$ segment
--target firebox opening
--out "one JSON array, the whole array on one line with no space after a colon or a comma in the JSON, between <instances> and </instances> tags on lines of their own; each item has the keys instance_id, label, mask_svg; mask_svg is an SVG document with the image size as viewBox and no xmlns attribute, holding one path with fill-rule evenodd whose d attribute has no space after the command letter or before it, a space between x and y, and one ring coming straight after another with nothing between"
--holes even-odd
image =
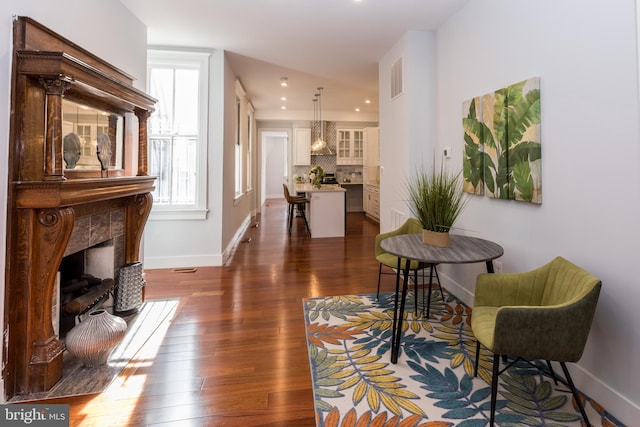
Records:
<instances>
[{"instance_id":1,"label":"firebox opening","mask_svg":"<svg viewBox=\"0 0 640 427\"><path fill-rule=\"evenodd\" d=\"M83 316L96 309L105 306L110 299L115 287L114 251L113 238L97 245L71 254L63 258L59 270L59 296L58 325L56 325L55 312L53 322L54 329L58 332L60 338L64 338L68 331L72 329Z\"/></svg>"}]
</instances>

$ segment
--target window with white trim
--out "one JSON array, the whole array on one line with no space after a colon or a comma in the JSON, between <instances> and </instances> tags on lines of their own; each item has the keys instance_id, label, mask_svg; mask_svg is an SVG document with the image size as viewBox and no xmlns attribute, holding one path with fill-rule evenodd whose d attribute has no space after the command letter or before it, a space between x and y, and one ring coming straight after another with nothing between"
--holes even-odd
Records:
<instances>
[{"instance_id":1,"label":"window with white trim","mask_svg":"<svg viewBox=\"0 0 640 427\"><path fill-rule=\"evenodd\" d=\"M241 103L240 99L236 96L236 111L235 134L235 149L234 147L235 164L234 169L235 167L235 197L237 198L243 194L242 189L242 150L241 121Z\"/></svg>"},{"instance_id":2,"label":"window with white trim","mask_svg":"<svg viewBox=\"0 0 640 427\"><path fill-rule=\"evenodd\" d=\"M253 189L253 182L252 184L253 177L252 173L253 165L253 124L254 111L253 107L250 103L248 106L247 123L247 130L248 134L247 139L247 150L246 173L246 191L248 192Z\"/></svg>"},{"instance_id":3,"label":"window with white trim","mask_svg":"<svg viewBox=\"0 0 640 427\"><path fill-rule=\"evenodd\" d=\"M148 133L149 173L158 177L153 194L154 204L152 219L204 219L206 215L206 172L208 73L209 53L196 52L148 50L148 92L157 100L156 109L150 117Z\"/></svg>"}]
</instances>

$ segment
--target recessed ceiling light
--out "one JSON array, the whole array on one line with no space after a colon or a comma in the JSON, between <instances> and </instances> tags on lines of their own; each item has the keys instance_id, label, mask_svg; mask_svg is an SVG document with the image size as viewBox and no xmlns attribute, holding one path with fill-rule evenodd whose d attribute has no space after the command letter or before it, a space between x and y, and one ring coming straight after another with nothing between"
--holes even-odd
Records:
<instances>
[{"instance_id":1,"label":"recessed ceiling light","mask_svg":"<svg viewBox=\"0 0 640 427\"><path fill-rule=\"evenodd\" d=\"M355 109L356 112L359 112L360 110L359 106L358 108L357 106Z\"/></svg>"},{"instance_id":2,"label":"recessed ceiling light","mask_svg":"<svg viewBox=\"0 0 640 427\"><path fill-rule=\"evenodd\" d=\"M285 101L288 99L285 97L281 97L281 101Z\"/></svg>"},{"instance_id":3,"label":"recessed ceiling light","mask_svg":"<svg viewBox=\"0 0 640 427\"><path fill-rule=\"evenodd\" d=\"M281 106L282 111L283 110L286 110L286 106Z\"/></svg>"},{"instance_id":4,"label":"recessed ceiling light","mask_svg":"<svg viewBox=\"0 0 640 427\"><path fill-rule=\"evenodd\" d=\"M282 83L280 83L282 87L287 87L288 85L288 78L286 77L281 77L280 82Z\"/></svg>"},{"instance_id":5,"label":"recessed ceiling light","mask_svg":"<svg viewBox=\"0 0 640 427\"><path fill-rule=\"evenodd\" d=\"M365 102L366 104L370 104L372 102L368 99L366 99Z\"/></svg>"}]
</instances>

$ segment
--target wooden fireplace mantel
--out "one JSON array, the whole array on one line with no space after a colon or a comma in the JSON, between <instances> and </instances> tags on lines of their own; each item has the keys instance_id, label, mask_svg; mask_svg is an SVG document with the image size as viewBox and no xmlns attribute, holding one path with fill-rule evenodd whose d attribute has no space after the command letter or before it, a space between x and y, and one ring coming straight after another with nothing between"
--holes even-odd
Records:
<instances>
[{"instance_id":1,"label":"wooden fireplace mantel","mask_svg":"<svg viewBox=\"0 0 640 427\"><path fill-rule=\"evenodd\" d=\"M64 52L31 51L19 50L16 53L19 60L17 72L27 76L35 76L39 79L48 80L58 80L71 83L65 91L66 96L73 94L81 98L91 95L93 105L99 100L111 108L116 108L126 111L133 111L135 107L148 104L148 101L153 99L143 92L99 70Z\"/></svg>"},{"instance_id":2,"label":"wooden fireplace mantel","mask_svg":"<svg viewBox=\"0 0 640 427\"><path fill-rule=\"evenodd\" d=\"M13 182L13 189L15 196L15 206L20 209L33 209L54 208L91 203L153 192L155 177L145 176L136 176L134 177L125 177L56 181L28 182Z\"/></svg>"},{"instance_id":3,"label":"wooden fireplace mantel","mask_svg":"<svg viewBox=\"0 0 640 427\"><path fill-rule=\"evenodd\" d=\"M5 392L7 398L49 390L61 377L64 344L54 333L52 325L52 298L58 270L70 242L74 231L74 223L88 213L118 208L122 215L124 262L139 262L139 248L145 224L151 209L155 178L147 175L147 120L154 109L156 100L133 86L131 76L26 16L14 20L13 66L11 84L11 119L8 168L9 176L4 337L3 341ZM102 178L102 170L66 170L63 158L63 98L122 117L124 128L122 168ZM127 160L137 158L137 166Z\"/></svg>"}]
</instances>

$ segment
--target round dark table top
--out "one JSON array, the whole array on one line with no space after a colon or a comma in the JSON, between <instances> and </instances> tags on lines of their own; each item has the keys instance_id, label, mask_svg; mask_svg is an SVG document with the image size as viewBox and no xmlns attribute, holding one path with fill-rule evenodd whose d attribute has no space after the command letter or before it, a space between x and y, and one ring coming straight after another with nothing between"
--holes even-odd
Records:
<instances>
[{"instance_id":1,"label":"round dark table top","mask_svg":"<svg viewBox=\"0 0 640 427\"><path fill-rule=\"evenodd\" d=\"M423 243L421 234L406 234L404 235L392 236L381 241L381 248L391 254L404 258L431 264L437 264L441 263L452 264L473 263L490 261L503 255L505 250L499 245L490 241L473 237L450 234L450 243L448 247L438 247Z\"/></svg>"}]
</instances>

